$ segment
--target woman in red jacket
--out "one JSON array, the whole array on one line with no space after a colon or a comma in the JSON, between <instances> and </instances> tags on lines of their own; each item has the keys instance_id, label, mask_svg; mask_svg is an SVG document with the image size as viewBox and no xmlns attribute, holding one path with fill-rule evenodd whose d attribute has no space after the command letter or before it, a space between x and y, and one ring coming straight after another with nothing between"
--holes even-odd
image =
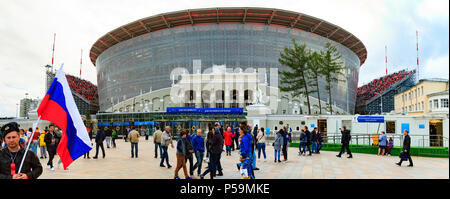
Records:
<instances>
[{"instance_id":1,"label":"woman in red jacket","mask_svg":"<svg viewBox=\"0 0 450 199\"><path fill-rule=\"evenodd\" d=\"M226 155L229 156L227 155L231 156L231 147L234 135L231 131L231 127L228 127L226 131L223 133L224 139L224 143L226 147Z\"/></svg>"}]
</instances>

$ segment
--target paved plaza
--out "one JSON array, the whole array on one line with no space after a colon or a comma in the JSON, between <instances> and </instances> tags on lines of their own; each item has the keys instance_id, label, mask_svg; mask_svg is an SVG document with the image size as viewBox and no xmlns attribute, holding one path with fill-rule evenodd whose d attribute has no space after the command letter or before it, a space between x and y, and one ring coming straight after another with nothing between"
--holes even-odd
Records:
<instances>
[{"instance_id":1,"label":"paved plaza","mask_svg":"<svg viewBox=\"0 0 450 199\"><path fill-rule=\"evenodd\" d=\"M274 163L274 153L271 143L266 143L267 160L261 159L257 161L257 167L261 169L255 172L256 179L449 179L449 158L441 158L413 157L414 167L405 167L409 162L404 162L402 168L395 165L399 158L395 156L391 157L382 157L366 154L354 154L354 159L347 159L345 154L340 158L335 157L336 152L323 151L319 154L313 154L313 156L298 156L298 148L288 148L288 162ZM46 168L47 159L40 159L44 170L39 179L173 179L176 165L176 142L174 141L174 148L169 148L169 158L172 168L159 167L160 157L154 159L154 146L151 136L148 141L141 137L139 145L139 158L131 158L130 143L123 140L116 140L117 148L107 148L105 143L106 158L102 160L101 149L99 153L99 159L92 159L95 154L95 147L90 153L90 159L78 158L67 170L63 170L62 165L58 168L59 157L55 156L53 163L55 167L55 172ZM239 158L238 151L233 151L231 156L226 156L223 152L221 160L224 176L218 176L217 179L240 179L239 172L236 167ZM180 178L184 178L183 169L179 173ZM207 163L203 163L202 171Z\"/></svg>"}]
</instances>

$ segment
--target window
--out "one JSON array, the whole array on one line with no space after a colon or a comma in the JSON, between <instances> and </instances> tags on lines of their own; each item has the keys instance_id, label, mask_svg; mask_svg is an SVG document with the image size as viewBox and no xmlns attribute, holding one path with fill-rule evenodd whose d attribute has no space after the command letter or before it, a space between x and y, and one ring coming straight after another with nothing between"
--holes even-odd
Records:
<instances>
[{"instance_id":1,"label":"window","mask_svg":"<svg viewBox=\"0 0 450 199\"><path fill-rule=\"evenodd\" d=\"M421 90L422 91L421 95L423 95L423 87L422 85Z\"/></svg>"},{"instance_id":2,"label":"window","mask_svg":"<svg viewBox=\"0 0 450 199\"><path fill-rule=\"evenodd\" d=\"M418 111L417 106L417 104L415 104L415 108L414 111Z\"/></svg>"},{"instance_id":3,"label":"window","mask_svg":"<svg viewBox=\"0 0 450 199\"><path fill-rule=\"evenodd\" d=\"M447 99L441 99L441 108L448 108L449 106L449 100Z\"/></svg>"},{"instance_id":4,"label":"window","mask_svg":"<svg viewBox=\"0 0 450 199\"><path fill-rule=\"evenodd\" d=\"M424 102L422 100L421 105L421 110L424 111Z\"/></svg>"},{"instance_id":5,"label":"window","mask_svg":"<svg viewBox=\"0 0 450 199\"><path fill-rule=\"evenodd\" d=\"M432 101L430 99L429 104L429 110L432 110L433 109L432 105Z\"/></svg>"},{"instance_id":6,"label":"window","mask_svg":"<svg viewBox=\"0 0 450 199\"><path fill-rule=\"evenodd\" d=\"M438 99L435 99L434 102L434 106L433 107L437 109L438 107L439 109L439 103Z\"/></svg>"},{"instance_id":7,"label":"window","mask_svg":"<svg viewBox=\"0 0 450 199\"><path fill-rule=\"evenodd\" d=\"M420 88L418 88L418 96L420 96Z\"/></svg>"}]
</instances>

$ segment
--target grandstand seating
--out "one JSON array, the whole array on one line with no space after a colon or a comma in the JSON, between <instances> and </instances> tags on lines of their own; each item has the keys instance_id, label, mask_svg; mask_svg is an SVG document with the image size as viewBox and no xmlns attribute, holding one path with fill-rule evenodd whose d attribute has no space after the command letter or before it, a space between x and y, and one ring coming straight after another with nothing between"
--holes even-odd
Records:
<instances>
[{"instance_id":1,"label":"grandstand seating","mask_svg":"<svg viewBox=\"0 0 450 199\"><path fill-rule=\"evenodd\" d=\"M98 104L98 95L97 86L86 80L84 80L74 76L66 74L66 78L68 82L69 86L73 92L75 92L79 95L93 104ZM55 76L55 73L51 75Z\"/></svg>"},{"instance_id":2,"label":"grandstand seating","mask_svg":"<svg viewBox=\"0 0 450 199\"><path fill-rule=\"evenodd\" d=\"M397 72L374 80L369 83L357 88L357 99L365 103L369 101L373 98L380 94L384 93L386 91L398 82L402 80L407 78L415 72L413 71L409 71L404 70Z\"/></svg>"}]
</instances>

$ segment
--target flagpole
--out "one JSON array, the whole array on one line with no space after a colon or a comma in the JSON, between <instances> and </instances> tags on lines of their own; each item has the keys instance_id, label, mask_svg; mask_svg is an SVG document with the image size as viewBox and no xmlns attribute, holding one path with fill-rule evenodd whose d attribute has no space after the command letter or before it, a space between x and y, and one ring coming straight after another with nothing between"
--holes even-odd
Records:
<instances>
[{"instance_id":1,"label":"flagpole","mask_svg":"<svg viewBox=\"0 0 450 199\"><path fill-rule=\"evenodd\" d=\"M21 163L19 167L18 173L20 173L25 159L31 143L36 129L39 122L40 122L40 117L42 116L39 116L36 122L36 123L33 124L33 130L30 138L29 139L24 155L21 161ZM31 142L30 140L31 138Z\"/></svg>"}]
</instances>

